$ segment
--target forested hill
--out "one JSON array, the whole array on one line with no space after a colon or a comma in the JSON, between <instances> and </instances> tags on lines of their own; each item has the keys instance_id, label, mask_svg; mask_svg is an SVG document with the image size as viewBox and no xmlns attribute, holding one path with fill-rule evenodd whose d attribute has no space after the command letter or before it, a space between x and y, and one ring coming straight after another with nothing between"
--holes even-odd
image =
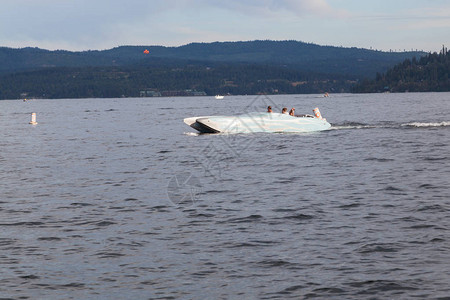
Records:
<instances>
[{"instance_id":1,"label":"forested hill","mask_svg":"<svg viewBox=\"0 0 450 300\"><path fill-rule=\"evenodd\" d=\"M377 72L384 72L394 64L415 56L420 57L424 52L386 52L355 48L350 48L323 46L296 41L268 41L225 42L203 43L193 43L178 47L148 46L123 46L107 50L74 52L60 50L52 51L36 48L24 48L20 49L0 48L0 74L54 67L96 67L162 65L169 65L173 63L205 62L216 63L243 63L262 64L287 67L293 70L321 73L346 75L356 77L374 77ZM148 49L148 53L143 52Z\"/></svg>"},{"instance_id":2,"label":"forested hill","mask_svg":"<svg viewBox=\"0 0 450 300\"><path fill-rule=\"evenodd\" d=\"M375 79L371 80L365 80L360 84L354 88L354 92L370 93L373 92L413 92L450 91L450 52L444 46L442 50L439 54L437 52L419 58L407 59L391 68L387 72L382 74L378 73Z\"/></svg>"},{"instance_id":3,"label":"forested hill","mask_svg":"<svg viewBox=\"0 0 450 300\"><path fill-rule=\"evenodd\" d=\"M148 96L239 94L272 94L342 92L349 92L356 82L364 78L375 78L376 72L384 72L390 67L403 60L422 56L422 52L404 52L400 53L376 51L364 49L321 46L295 41L251 41L239 42L194 43L178 47L148 46L123 46L107 50L74 52L58 50L52 51L35 48L12 49L8 48L0 48L0 99L41 98L137 97Z\"/></svg>"}]
</instances>

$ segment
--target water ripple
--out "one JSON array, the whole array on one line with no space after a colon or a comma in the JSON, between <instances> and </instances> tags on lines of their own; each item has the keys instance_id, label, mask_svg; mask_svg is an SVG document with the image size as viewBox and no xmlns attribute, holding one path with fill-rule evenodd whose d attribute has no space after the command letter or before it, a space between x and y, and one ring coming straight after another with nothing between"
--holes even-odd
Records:
<instances>
[{"instance_id":1,"label":"water ripple","mask_svg":"<svg viewBox=\"0 0 450 300\"><path fill-rule=\"evenodd\" d=\"M249 104L255 107L267 97L241 96L218 102L207 98L98 99L15 101L3 101L0 122L2 129L0 145L0 261L1 273L0 298L5 299L376 299L447 299L449 294L450 244L449 129L449 93L339 95L326 100L309 95L282 95L270 97L271 105L320 108L322 113L333 125L332 130L308 134L198 135L181 121L185 117L246 111ZM196 178L196 189L181 185L170 185L171 179L188 173ZM39 113L39 125L31 127L28 119L31 108ZM186 196L184 205L178 205L174 195Z\"/></svg>"}]
</instances>

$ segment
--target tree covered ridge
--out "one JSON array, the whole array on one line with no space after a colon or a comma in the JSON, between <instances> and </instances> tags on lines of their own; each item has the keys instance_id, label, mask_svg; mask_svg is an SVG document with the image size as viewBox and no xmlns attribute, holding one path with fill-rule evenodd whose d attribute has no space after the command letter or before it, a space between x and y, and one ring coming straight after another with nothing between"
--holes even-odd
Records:
<instances>
[{"instance_id":1,"label":"tree covered ridge","mask_svg":"<svg viewBox=\"0 0 450 300\"><path fill-rule=\"evenodd\" d=\"M434 91L439 92L450 91L450 52L444 46L440 53L435 52L419 58L406 59L401 63L394 66L385 73L377 73L375 80L365 80L353 89L354 92L370 93L375 92L429 92Z\"/></svg>"},{"instance_id":2,"label":"tree covered ridge","mask_svg":"<svg viewBox=\"0 0 450 300\"><path fill-rule=\"evenodd\" d=\"M193 43L177 47L151 46L123 46L107 50L101 50L74 52L62 50L53 51L35 48L15 49L0 47L0 99L37 98L80 98L103 97L137 97L143 95L181 95L186 90L203 92L208 95L225 94L288 94L338 92L350 92L357 81L365 77L375 78L376 72L383 72L396 63L422 55L424 52L385 52L365 49L324 46L296 41L265 41Z\"/></svg>"},{"instance_id":3,"label":"tree covered ridge","mask_svg":"<svg viewBox=\"0 0 450 300\"><path fill-rule=\"evenodd\" d=\"M286 68L267 65L248 64L244 63L204 65L198 63L194 64L168 67L164 66L110 67L55 68L10 74L0 77L0 99L37 98L92 98L137 97L141 96L143 91L153 91L159 93L169 92L173 93L188 90L196 90L210 95L223 94L294 94L309 93L342 92L350 91L353 82L344 76L297 71Z\"/></svg>"},{"instance_id":4,"label":"tree covered ridge","mask_svg":"<svg viewBox=\"0 0 450 300\"><path fill-rule=\"evenodd\" d=\"M378 72L384 72L391 66L408 58L423 55L423 52L387 52L356 48L325 46L290 40L284 41L256 40L254 41L198 43L192 43L177 47L153 46L121 46L112 49L74 52L62 50L51 51L37 48L28 48L16 49L0 47L0 73L4 74L43 68L66 67L101 67L141 65L152 64L154 60L168 62L175 60L232 63L247 63L276 65L281 66L285 65L292 69L320 73L344 74L356 77L373 76ZM143 50L148 50L147 55Z\"/></svg>"}]
</instances>

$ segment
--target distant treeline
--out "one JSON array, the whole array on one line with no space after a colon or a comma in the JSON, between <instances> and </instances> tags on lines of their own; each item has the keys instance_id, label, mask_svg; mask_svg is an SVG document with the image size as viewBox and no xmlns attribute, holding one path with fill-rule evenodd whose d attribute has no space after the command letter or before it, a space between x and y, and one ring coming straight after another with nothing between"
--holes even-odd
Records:
<instances>
[{"instance_id":1,"label":"distant treeline","mask_svg":"<svg viewBox=\"0 0 450 300\"><path fill-rule=\"evenodd\" d=\"M365 80L354 88L352 91L361 93L384 92L429 92L434 91L439 92L446 91L450 91L450 53L444 46L440 53L431 53L418 59L414 58L404 60L403 63L398 64L383 74L377 73L375 80Z\"/></svg>"},{"instance_id":2,"label":"distant treeline","mask_svg":"<svg viewBox=\"0 0 450 300\"><path fill-rule=\"evenodd\" d=\"M148 90L159 91L176 91L190 89L204 92L208 95L225 94L273 94L341 92L349 92L354 82L344 76L295 71L287 68L265 65L243 64L219 64L211 67L199 64L175 67L94 67L72 68L55 68L4 75L0 77L0 99L37 98L55 98L126 97L139 97L142 91Z\"/></svg>"},{"instance_id":3,"label":"distant treeline","mask_svg":"<svg viewBox=\"0 0 450 300\"><path fill-rule=\"evenodd\" d=\"M178 91L192 90L203 92L209 95L222 94L278 94L301 93L350 92L356 83L365 78L375 78L375 74L385 72L392 66L406 59L410 62L425 53L416 51L398 53L377 51L365 49L324 46L296 41L265 41L194 43L178 47L148 46L123 46L107 50L74 52L61 50L53 51L36 48L28 48L16 49L0 47L0 99L39 98L137 97L141 95L182 94Z\"/></svg>"},{"instance_id":4,"label":"distant treeline","mask_svg":"<svg viewBox=\"0 0 450 300\"><path fill-rule=\"evenodd\" d=\"M296 41L283 41L257 40L255 41L199 43L192 43L177 47L151 46L120 46L113 49L75 52L60 50L52 51L36 48L28 48L16 49L0 47L0 74L12 73L43 68L64 67L122 67L122 66L163 64L167 66L176 63L192 61L200 61L210 63L244 63L279 66L287 66L291 69L326 74L343 74L355 77L373 77L378 72L383 72L393 65L407 58L418 57L426 53L417 51L405 52L385 52L366 49L324 46Z\"/></svg>"}]
</instances>

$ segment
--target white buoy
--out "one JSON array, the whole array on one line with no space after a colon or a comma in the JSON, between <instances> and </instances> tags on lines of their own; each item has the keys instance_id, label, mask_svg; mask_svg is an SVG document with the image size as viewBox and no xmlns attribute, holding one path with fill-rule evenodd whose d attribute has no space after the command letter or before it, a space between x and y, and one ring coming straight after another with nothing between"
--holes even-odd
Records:
<instances>
[{"instance_id":1,"label":"white buoy","mask_svg":"<svg viewBox=\"0 0 450 300\"><path fill-rule=\"evenodd\" d=\"M38 124L36 121L36 113L32 113L31 116L31 121L28 123L34 125Z\"/></svg>"}]
</instances>

